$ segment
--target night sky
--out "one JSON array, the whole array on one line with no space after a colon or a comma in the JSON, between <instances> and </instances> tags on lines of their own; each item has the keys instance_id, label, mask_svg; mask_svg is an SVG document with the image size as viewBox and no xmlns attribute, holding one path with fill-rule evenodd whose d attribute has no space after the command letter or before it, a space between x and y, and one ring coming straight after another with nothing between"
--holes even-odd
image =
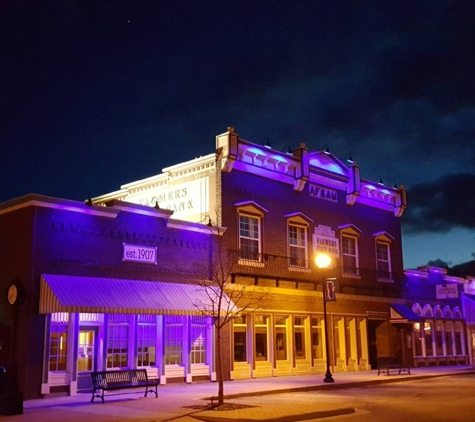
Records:
<instances>
[{"instance_id":1,"label":"night sky","mask_svg":"<svg viewBox=\"0 0 475 422\"><path fill-rule=\"evenodd\" d=\"M215 136L233 125L240 137L256 143L270 142L273 148L297 147L303 141L313 151L327 144L333 154L342 159L349 152L361 167L362 178L406 185L409 205L403 217L404 267L413 268L439 258L453 265L473 259L475 239L475 1L428 0L366 1L241 0L237 1L87 0L38 1L0 0L0 145L0 202L30 193L80 200L117 190L123 184L161 173L162 168L214 152Z\"/></svg>"}]
</instances>

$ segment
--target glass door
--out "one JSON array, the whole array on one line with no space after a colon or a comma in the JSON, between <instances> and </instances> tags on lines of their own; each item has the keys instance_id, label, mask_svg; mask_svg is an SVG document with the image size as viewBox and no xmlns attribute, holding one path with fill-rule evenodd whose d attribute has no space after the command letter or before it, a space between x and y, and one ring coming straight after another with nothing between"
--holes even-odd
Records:
<instances>
[{"instance_id":1,"label":"glass door","mask_svg":"<svg viewBox=\"0 0 475 422\"><path fill-rule=\"evenodd\" d=\"M87 392L92 390L92 385L90 373L91 372L96 370L96 350L97 328L87 328L83 327L79 329L78 344L77 367L77 378L78 382L77 386L78 392Z\"/></svg>"}]
</instances>

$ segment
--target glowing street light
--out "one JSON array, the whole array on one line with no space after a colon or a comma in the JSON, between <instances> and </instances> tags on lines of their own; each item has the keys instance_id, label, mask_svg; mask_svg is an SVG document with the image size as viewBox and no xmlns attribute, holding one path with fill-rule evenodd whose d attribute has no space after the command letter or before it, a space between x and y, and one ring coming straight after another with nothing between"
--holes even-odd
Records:
<instances>
[{"instance_id":1,"label":"glowing street light","mask_svg":"<svg viewBox=\"0 0 475 422\"><path fill-rule=\"evenodd\" d=\"M331 258L328 254L324 253L318 253L315 257L315 262L319 270L319 275L321 279L322 283L323 306L324 316L324 326L326 357L326 370L325 377L323 381L327 383L330 383L334 382L330 369L330 357L329 353L328 330L327 317L326 304L327 300L326 293L326 284L325 280L324 269L328 267L331 263Z\"/></svg>"}]
</instances>

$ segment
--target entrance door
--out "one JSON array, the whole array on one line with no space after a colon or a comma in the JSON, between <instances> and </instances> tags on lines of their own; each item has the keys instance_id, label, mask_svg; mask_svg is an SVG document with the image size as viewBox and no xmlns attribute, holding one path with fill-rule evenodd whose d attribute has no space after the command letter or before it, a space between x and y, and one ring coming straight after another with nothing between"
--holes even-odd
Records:
<instances>
[{"instance_id":1,"label":"entrance door","mask_svg":"<svg viewBox=\"0 0 475 422\"><path fill-rule=\"evenodd\" d=\"M78 344L77 369L77 392L88 392L92 391L92 384L90 372L97 370L97 363L96 359L97 351L97 328L92 327L88 328L82 326L79 331Z\"/></svg>"}]
</instances>

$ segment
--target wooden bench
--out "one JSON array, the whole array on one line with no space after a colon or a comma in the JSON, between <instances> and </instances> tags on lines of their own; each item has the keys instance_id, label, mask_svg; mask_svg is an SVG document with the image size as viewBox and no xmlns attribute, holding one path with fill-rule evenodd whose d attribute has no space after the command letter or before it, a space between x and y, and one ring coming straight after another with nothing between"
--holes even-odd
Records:
<instances>
[{"instance_id":1,"label":"wooden bench","mask_svg":"<svg viewBox=\"0 0 475 422\"><path fill-rule=\"evenodd\" d=\"M381 372L386 373L389 377L390 373L390 370L395 369L393 370L398 370L398 374L401 374L401 372L406 372L409 374L411 374L409 366L402 363L398 357L390 356L385 357L377 357L378 377Z\"/></svg>"},{"instance_id":2,"label":"wooden bench","mask_svg":"<svg viewBox=\"0 0 475 422\"><path fill-rule=\"evenodd\" d=\"M91 402L92 403L96 397L101 398L103 404L104 402L104 392L110 390L116 390L134 388L145 388L145 396L146 398L149 392L154 392L156 397L158 397L158 393L157 388L159 384L159 380L154 378L149 378L145 369L128 369L126 370L117 370L109 371L91 372L93 388Z\"/></svg>"}]
</instances>

